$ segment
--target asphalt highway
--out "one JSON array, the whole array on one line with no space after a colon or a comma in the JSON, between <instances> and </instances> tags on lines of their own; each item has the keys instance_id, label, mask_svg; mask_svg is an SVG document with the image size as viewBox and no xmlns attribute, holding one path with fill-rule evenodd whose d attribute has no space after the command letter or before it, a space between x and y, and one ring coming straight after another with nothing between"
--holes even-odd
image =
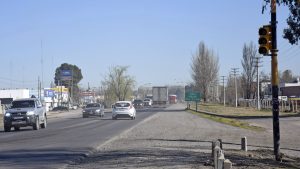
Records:
<instances>
[{"instance_id":1,"label":"asphalt highway","mask_svg":"<svg viewBox=\"0 0 300 169\"><path fill-rule=\"evenodd\" d=\"M159 109L145 109L137 111L137 115L135 120L125 119L111 120L111 113L106 113L104 118L96 117L82 118L81 109L65 112L49 112L48 117L48 125L46 129L41 129L37 131L31 129L32 127L23 128L19 131L5 132L1 128L0 133L0 169L32 168L62 168L67 164L69 164L86 156L97 149L101 146L105 146L106 143L116 138L121 134L129 130L142 121L150 117L159 111Z\"/></svg>"}]
</instances>

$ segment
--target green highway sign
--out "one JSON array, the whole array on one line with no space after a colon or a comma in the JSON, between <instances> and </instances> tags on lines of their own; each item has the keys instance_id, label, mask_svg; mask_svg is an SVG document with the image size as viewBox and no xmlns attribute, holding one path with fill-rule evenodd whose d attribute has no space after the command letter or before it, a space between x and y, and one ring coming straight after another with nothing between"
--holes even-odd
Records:
<instances>
[{"instance_id":1,"label":"green highway sign","mask_svg":"<svg viewBox=\"0 0 300 169\"><path fill-rule=\"evenodd\" d=\"M201 96L200 92L190 91L189 91L185 93L185 101L198 101L199 102L201 98Z\"/></svg>"}]
</instances>

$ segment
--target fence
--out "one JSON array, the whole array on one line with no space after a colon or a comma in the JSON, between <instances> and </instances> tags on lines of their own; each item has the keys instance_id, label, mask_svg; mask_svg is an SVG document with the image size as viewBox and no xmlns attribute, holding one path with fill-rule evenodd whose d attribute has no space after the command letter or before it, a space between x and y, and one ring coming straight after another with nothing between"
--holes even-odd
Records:
<instances>
[{"instance_id":1,"label":"fence","mask_svg":"<svg viewBox=\"0 0 300 169\"><path fill-rule=\"evenodd\" d=\"M299 100L294 100L290 99L286 101L285 100L281 100L279 101L279 105L280 111L285 112L298 112ZM249 107L256 108L257 106L257 100L255 99L239 99L238 102L239 106L244 107ZM259 101L262 109L272 109L272 100L268 100L264 99Z\"/></svg>"}]
</instances>

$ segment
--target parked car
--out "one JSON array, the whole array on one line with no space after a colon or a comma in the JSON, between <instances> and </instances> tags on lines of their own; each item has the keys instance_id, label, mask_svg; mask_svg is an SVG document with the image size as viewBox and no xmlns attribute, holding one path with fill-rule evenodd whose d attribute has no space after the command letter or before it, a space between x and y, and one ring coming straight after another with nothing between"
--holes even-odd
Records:
<instances>
[{"instance_id":1,"label":"parked car","mask_svg":"<svg viewBox=\"0 0 300 169\"><path fill-rule=\"evenodd\" d=\"M95 116L104 117L104 106L99 103L90 103L88 104L83 108L82 115L83 118L86 118L90 116Z\"/></svg>"},{"instance_id":2,"label":"parked car","mask_svg":"<svg viewBox=\"0 0 300 169\"><path fill-rule=\"evenodd\" d=\"M133 104L134 108L139 109L139 108L143 108L144 107L144 103L143 100L139 99L135 99L133 102Z\"/></svg>"},{"instance_id":3,"label":"parked car","mask_svg":"<svg viewBox=\"0 0 300 169\"><path fill-rule=\"evenodd\" d=\"M41 128L46 128L47 124L47 116L45 107L41 104L40 100L36 98L28 98L24 99L17 99L12 102L11 107L7 110L6 111L3 119L4 123L4 130L5 132L9 132L11 131L11 127L14 127L14 130L20 130L20 127L23 127L32 126L34 130L38 130L41 126Z\"/></svg>"},{"instance_id":4,"label":"parked car","mask_svg":"<svg viewBox=\"0 0 300 169\"><path fill-rule=\"evenodd\" d=\"M131 118L132 120L136 118L136 111L131 101L119 101L115 103L112 107L113 107L112 114L112 119L114 120L118 118Z\"/></svg>"},{"instance_id":5,"label":"parked car","mask_svg":"<svg viewBox=\"0 0 300 169\"><path fill-rule=\"evenodd\" d=\"M152 106L152 100L148 98L145 98L143 102L144 104L144 106Z\"/></svg>"}]
</instances>

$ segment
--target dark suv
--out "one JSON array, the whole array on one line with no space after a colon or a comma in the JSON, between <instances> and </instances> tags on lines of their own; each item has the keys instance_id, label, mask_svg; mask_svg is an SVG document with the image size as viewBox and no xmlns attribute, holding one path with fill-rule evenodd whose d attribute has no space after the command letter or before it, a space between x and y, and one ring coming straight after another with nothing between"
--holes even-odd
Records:
<instances>
[{"instance_id":1,"label":"dark suv","mask_svg":"<svg viewBox=\"0 0 300 169\"><path fill-rule=\"evenodd\" d=\"M15 130L20 130L20 127L32 126L34 130L38 130L41 126L41 128L46 128L47 124L47 118L46 111L45 107L43 107L40 101L36 98L28 98L24 99L17 99L13 101L11 107L6 111L3 119L4 121L4 131L7 132L11 131L11 127L14 127Z\"/></svg>"},{"instance_id":2,"label":"dark suv","mask_svg":"<svg viewBox=\"0 0 300 169\"><path fill-rule=\"evenodd\" d=\"M139 99L135 99L133 102L133 106L137 109L142 108L144 107L144 103L143 100Z\"/></svg>"}]
</instances>

